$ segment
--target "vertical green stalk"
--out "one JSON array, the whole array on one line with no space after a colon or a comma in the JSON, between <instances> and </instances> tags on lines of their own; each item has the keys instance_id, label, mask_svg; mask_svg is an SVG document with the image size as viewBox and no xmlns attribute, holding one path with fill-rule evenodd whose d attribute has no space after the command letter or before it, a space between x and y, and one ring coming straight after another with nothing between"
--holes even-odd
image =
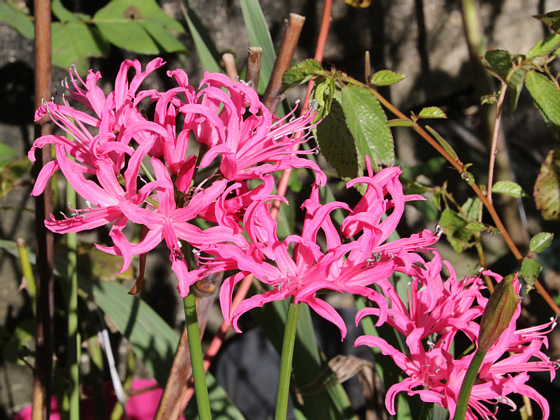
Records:
<instances>
[{"instance_id":1,"label":"vertical green stalk","mask_svg":"<svg viewBox=\"0 0 560 420\"><path fill-rule=\"evenodd\" d=\"M67 246L67 266L68 292L67 296L68 318L68 340L67 344L68 356L69 390L68 389L69 407L69 420L80 420L80 414L79 370L80 366L81 339L78 329L78 286L77 263L77 237L76 233L69 233L65 235ZM72 203L76 203L76 191L67 183L66 196L66 202Z\"/></svg>"},{"instance_id":2,"label":"vertical green stalk","mask_svg":"<svg viewBox=\"0 0 560 420\"><path fill-rule=\"evenodd\" d=\"M472 359L461 386L459 396L455 413L454 420L464 420L466 416L469 401L473 385L481 365L487 352L482 350L478 349Z\"/></svg>"},{"instance_id":3,"label":"vertical green stalk","mask_svg":"<svg viewBox=\"0 0 560 420\"><path fill-rule=\"evenodd\" d=\"M184 299L184 303L187 333L195 388L195 393L198 409L200 420L211 420L211 413L206 380L200 336L196 307L196 299L192 290Z\"/></svg>"},{"instance_id":4,"label":"vertical green stalk","mask_svg":"<svg viewBox=\"0 0 560 420\"><path fill-rule=\"evenodd\" d=\"M292 299L289 305L283 341L281 358L280 375L278 385L277 401L275 417L276 420L285 420L287 415L287 411L289 392L289 388L292 369L293 353L295 341L298 317L300 308L300 305L295 305Z\"/></svg>"}]
</instances>

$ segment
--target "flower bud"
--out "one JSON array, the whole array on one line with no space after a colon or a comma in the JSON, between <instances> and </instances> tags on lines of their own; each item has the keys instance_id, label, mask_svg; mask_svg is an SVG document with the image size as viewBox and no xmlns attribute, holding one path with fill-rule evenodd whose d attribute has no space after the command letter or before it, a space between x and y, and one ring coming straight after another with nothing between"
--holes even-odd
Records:
<instances>
[{"instance_id":1,"label":"flower bud","mask_svg":"<svg viewBox=\"0 0 560 420\"><path fill-rule=\"evenodd\" d=\"M513 281L517 275L510 274L503 279L496 287L490 297L485 308L480 324L479 341L479 350L486 352L499 339L501 335L507 328L510 323L519 302L519 298L513 286Z\"/></svg>"}]
</instances>

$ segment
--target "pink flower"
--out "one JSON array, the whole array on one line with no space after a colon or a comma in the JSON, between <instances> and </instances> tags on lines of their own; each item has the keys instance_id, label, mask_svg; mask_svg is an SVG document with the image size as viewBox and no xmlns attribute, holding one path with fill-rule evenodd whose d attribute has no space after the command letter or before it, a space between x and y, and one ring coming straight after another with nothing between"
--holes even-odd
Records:
<instances>
[{"instance_id":1,"label":"pink flower","mask_svg":"<svg viewBox=\"0 0 560 420\"><path fill-rule=\"evenodd\" d=\"M340 328L342 339L346 333L346 327L340 315L327 303L316 295L320 290L327 290L363 295L376 302L382 315L387 306L384 298L368 286L387 279L398 267L408 265L408 252L434 243L439 236L425 234L396 241L386 251L382 248L391 244L382 244L390 234L389 230L402 215L405 200L418 198L404 196L398 177L400 171L396 168L387 168L374 176L364 177L359 181L367 183L368 190L362 199L346 219L340 231L336 229L330 215L335 209L350 210L346 203L336 202L320 205L318 197L318 189L314 188L310 197L304 204L306 215L301 235L292 235L280 242L276 232L276 222L270 215L268 202L271 198L266 194L264 199L256 200L247 207L243 220L247 237L237 233L229 241L201 249L213 257L202 258L201 268L190 274L202 277L211 272L230 270L240 271L224 281L221 291L220 300L224 317L239 332L237 321L243 313L272 301L293 297L296 303L302 302L307 304L320 315ZM233 310L231 305L234 286L249 272L272 289L261 294L250 297ZM320 232L324 235L327 244L323 248L317 243ZM392 212L383 223L381 219L386 210L392 208ZM352 235L355 240L349 240Z\"/></svg>"},{"instance_id":2,"label":"pink flower","mask_svg":"<svg viewBox=\"0 0 560 420\"><path fill-rule=\"evenodd\" d=\"M406 338L406 352L402 352L390 345L382 337L364 336L357 339L355 345L365 345L379 348L383 354L390 356L407 377L401 382L390 387L386 396L386 405L390 414L396 414L394 402L397 393L405 391L410 395L419 395L424 402L435 402L450 411L450 419L454 416L458 394L467 370L474 353L455 358L451 352L451 346L456 335L462 332L475 344L480 326L474 321L481 316L487 301L482 295L483 284L480 278L468 278L458 281L450 265L446 263L451 275L443 282L441 276L442 260L437 252L431 262L417 261L406 274L410 276L407 303L401 301L394 286L388 281L378 282L390 303L389 309L382 312L376 308L367 308L360 311L356 318L356 322L369 315L380 316ZM484 418L495 418L496 411L491 411L487 404L505 403L514 407L513 403L507 396L512 393L526 395L538 403L543 413L543 418L548 418L549 410L547 401L532 388L525 384L529 378L528 372L549 371L553 379L557 363L549 360L540 348L548 345L545 334L553 328L553 322L525 330L516 330L516 323L521 311L520 303L509 327L486 355L471 394L467 415L467 419L477 419L476 413ZM486 272L499 280L502 278L492 273ZM519 292L519 282L516 286Z\"/></svg>"}]
</instances>

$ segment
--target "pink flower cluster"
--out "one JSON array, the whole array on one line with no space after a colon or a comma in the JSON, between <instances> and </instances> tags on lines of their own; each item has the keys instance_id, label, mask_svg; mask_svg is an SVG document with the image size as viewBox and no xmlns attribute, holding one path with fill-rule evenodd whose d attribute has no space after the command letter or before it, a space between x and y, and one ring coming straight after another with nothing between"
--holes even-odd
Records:
<instances>
[{"instance_id":1,"label":"pink flower cluster","mask_svg":"<svg viewBox=\"0 0 560 420\"><path fill-rule=\"evenodd\" d=\"M386 403L390 412L395 415L394 398L401 390L448 408L453 416L459 389L472 355L454 358L449 347L459 332L475 344L479 326L476 322L486 305L480 278L457 280L451 267L445 263L451 275L443 281L441 258L431 247L442 233L426 231L388 242L404 214L405 202L423 197L403 194L399 168L385 168L374 175L367 160L368 174L348 182L347 189L361 183L366 191L354 208L343 202L320 203L319 194L327 179L317 165L294 150L305 138L316 115L312 112L293 120L279 119L269 112L252 89L221 74L206 74L197 90L189 85L187 76L181 69L167 73L177 86L166 91L139 89L146 76L165 64L162 59L154 59L143 72L139 61L123 61L112 92L106 95L98 85L101 75L90 70L85 82L72 70L62 105L50 101L37 110L36 120L48 114L65 135L48 135L37 139L28 155L33 162L36 149L51 143L56 151L56 159L43 166L31 194L41 195L49 178L59 169L86 204L85 208L71 209L72 215L57 219L52 215L44 224L55 233L78 232L108 225L112 246L96 245L100 250L123 258L122 272L130 266L133 256L143 254L165 241L181 296L187 296L190 285L211 273L229 271L234 273L224 281L219 295L223 316L238 331L238 318L248 311L272 301L293 298L296 303L304 303L338 327L344 340L347 328L337 311L323 298L325 291L361 295L376 305L361 311L356 320L375 314L378 326L386 322L406 337L407 353L402 353L379 337L361 336L355 344L375 346L392 357L408 378L389 389ZM540 352L551 324L525 330L514 329L520 307L509 328L488 353L471 397L469 416L474 419L474 412L491 418L495 415L482 402L511 402L506 396L512 392L527 395L537 402L548 417L548 403L526 383L529 371L553 371L557 367ZM302 206L305 214L302 232L280 239L270 209L273 200L285 200L274 195L274 172L290 168L307 168L316 174L310 195ZM235 308L232 304L234 288L249 273L267 290L247 299ZM402 301L390 279L395 272L410 276L408 302ZM137 242L128 239L126 227L142 225L143 237ZM183 243L194 249L197 266L189 269ZM347 214L338 228L332 215L335 210ZM434 252L433 260L426 262L418 252ZM68 99L78 102L84 112L68 104ZM201 230L195 222L199 218L209 227Z\"/></svg>"},{"instance_id":2,"label":"pink flower cluster","mask_svg":"<svg viewBox=\"0 0 560 420\"><path fill-rule=\"evenodd\" d=\"M132 256L146 253L165 240L173 270L178 277L182 296L188 293L189 284L185 283L188 270L181 246L183 241L199 248L229 237L258 189L249 190L246 180L258 179L271 183L272 172L288 168L308 168L316 172L316 183L323 185L327 179L315 164L293 152L294 146L303 141L314 115L310 113L291 121L277 118L266 109L254 90L221 74L206 74L197 93L188 83L187 75L180 69L168 73L178 86L164 92L138 89L148 75L165 64L160 58L151 61L143 73L139 61L124 60L115 81L115 90L106 96L97 84L102 75L90 70L85 82L75 72L70 71L71 84L64 83L69 93L63 97L63 105L48 101L36 111L36 121L47 114L67 135L47 135L37 139L28 155L30 160L35 161L35 150L51 143L56 151L56 159L46 164L38 176L32 195L41 195L48 180L56 170L61 170L65 178L85 201L87 208L71 209L72 215L61 220L51 217L45 225L55 233L77 232L112 224L109 234L114 246L96 246L105 252L123 257L123 272L130 266ZM123 231L128 224L142 225L146 233L141 242L135 243L128 240ZM218 167L217 172L202 181L195 178L197 171L213 165ZM214 223L211 229L201 230L191 222L198 217ZM154 114L151 120L139 106L142 101L149 102ZM81 103L90 113L80 111L67 103L67 98ZM198 149L201 159L197 164L197 156L189 151ZM128 81L131 70L135 73Z\"/></svg>"},{"instance_id":3,"label":"pink flower cluster","mask_svg":"<svg viewBox=\"0 0 560 420\"><path fill-rule=\"evenodd\" d=\"M450 274L446 281L441 278L442 260L438 253L434 251L434 258L426 263L420 256L405 274L411 278L407 288L407 300L403 301L392 283L386 279L376 282L390 302L391 308L366 308L358 312L356 319L357 324L363 317L374 315L385 321L406 338L407 351L404 353L392 346L382 337L362 336L354 344L380 348L383 354L390 356L406 377L403 381L390 387L386 396L386 406L391 414L396 414L395 397L400 392L417 395L425 402L434 402L449 410L450 418L454 417L459 392L466 373L474 354L471 348L476 346L480 326L478 322L488 301L481 292L485 287L480 277L466 278L458 280L451 265L443 261ZM537 327L516 330L516 322L522 312L520 301L512 320L507 329L486 354L470 397L467 419L496 418L497 406L493 412L485 403L495 405L502 402L515 409L515 405L508 395L514 393L528 396L539 404L545 420L549 418L549 405L545 398L528 385L529 372L549 371L552 381L559 362L551 361L541 350L542 346L549 347L546 335L556 324L555 320ZM468 354L455 356L452 348L458 335L472 345ZM503 277L488 271L483 273L493 277L499 282ZM516 278L515 283L516 293L520 291L520 283ZM461 350L455 348L455 353Z\"/></svg>"}]
</instances>

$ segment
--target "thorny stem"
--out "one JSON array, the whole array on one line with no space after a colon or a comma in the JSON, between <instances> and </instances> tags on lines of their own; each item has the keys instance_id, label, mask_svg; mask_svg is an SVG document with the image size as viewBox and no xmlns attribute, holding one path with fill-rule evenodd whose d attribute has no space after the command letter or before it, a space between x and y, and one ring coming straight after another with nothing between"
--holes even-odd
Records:
<instances>
[{"instance_id":1,"label":"thorny stem","mask_svg":"<svg viewBox=\"0 0 560 420\"><path fill-rule=\"evenodd\" d=\"M494 171L495 161L497 152L497 147L501 121L501 118L505 96L507 89L507 84L502 80L500 93L497 102L497 107L492 136L491 142L491 146L489 164L488 180L487 193L488 201L492 204L492 190Z\"/></svg>"},{"instance_id":2,"label":"thorny stem","mask_svg":"<svg viewBox=\"0 0 560 420\"><path fill-rule=\"evenodd\" d=\"M347 76L341 76L340 81L356 84L366 88L390 111L398 118L405 120L412 121L412 129L429 143L439 153L462 175L466 173L466 167L460 160L454 158L429 134L415 121L412 120L394 106L372 87ZM520 265L523 261L523 256L513 241L500 218L493 204L482 191L476 182L469 182L470 187L481 201L491 217L504 240ZM539 281L535 280L534 286L555 314L560 314L560 309Z\"/></svg>"}]
</instances>

